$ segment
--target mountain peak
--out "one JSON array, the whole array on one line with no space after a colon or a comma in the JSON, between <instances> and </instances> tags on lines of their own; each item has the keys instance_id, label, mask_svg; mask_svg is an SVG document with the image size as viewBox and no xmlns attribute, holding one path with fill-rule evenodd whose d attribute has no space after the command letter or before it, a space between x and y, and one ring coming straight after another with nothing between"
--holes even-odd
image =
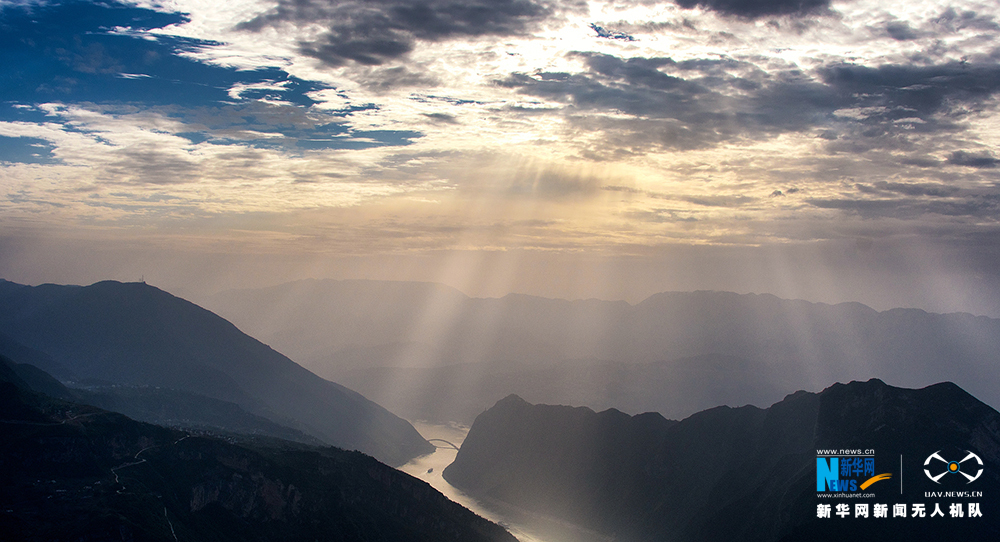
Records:
<instances>
[{"instance_id":1,"label":"mountain peak","mask_svg":"<svg viewBox=\"0 0 1000 542\"><path fill-rule=\"evenodd\" d=\"M496 403L497 408L498 407L529 405L529 403L518 395L512 393L501 399Z\"/></svg>"},{"instance_id":2,"label":"mountain peak","mask_svg":"<svg viewBox=\"0 0 1000 542\"><path fill-rule=\"evenodd\" d=\"M22 345L48 355L81 378L134 386L155 386L183 391L237 404L249 412L308 433L329 444L363 451L395 466L433 449L409 423L344 386L324 380L257 340L245 334L228 321L203 308L146 283L105 281L82 287L47 285L8 290L3 297L5 313L0 315L0 332Z\"/></svg>"},{"instance_id":3,"label":"mountain peak","mask_svg":"<svg viewBox=\"0 0 1000 542\"><path fill-rule=\"evenodd\" d=\"M476 419L454 463L445 470L446 480L473 496L484 496L541 514L548 514L624 540L743 540L760 541L830 539L831 522L816 517L816 450L872 450L877 467L893 474L893 480L906 480L906 486L885 484L870 491L893 502L925 502L934 484L923 477L922 460L946 446L976 452L988 466L1000 463L1000 414L950 382L919 389L895 388L878 379L832 385L820 393L798 392L766 409L716 407L673 423L637 416L604 416L579 408L528 405L496 416L493 408ZM871 535L888 540L951 538L953 528L980 540L997 536L996 523L938 523L870 521ZM989 470L977 484L989 496L1000 489L1000 476Z\"/></svg>"}]
</instances>

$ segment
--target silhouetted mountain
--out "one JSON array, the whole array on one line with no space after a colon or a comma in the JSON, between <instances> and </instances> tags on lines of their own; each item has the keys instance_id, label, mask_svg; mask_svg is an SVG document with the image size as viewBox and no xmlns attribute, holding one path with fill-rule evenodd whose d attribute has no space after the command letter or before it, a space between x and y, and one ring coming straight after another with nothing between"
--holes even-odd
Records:
<instances>
[{"instance_id":1,"label":"silhouetted mountain","mask_svg":"<svg viewBox=\"0 0 1000 542\"><path fill-rule=\"evenodd\" d=\"M117 386L76 391L78 396L77 401L107 410L124 414L132 419L174 428L208 431L218 433L232 433L273 437L307 444L322 445L322 441L303 432L274 422L266 418L249 413L236 404L187 392L163 388Z\"/></svg>"},{"instance_id":2,"label":"silhouetted mountain","mask_svg":"<svg viewBox=\"0 0 1000 542\"><path fill-rule=\"evenodd\" d=\"M195 540L203 542L293 540L386 541L405 540L435 542L445 540L514 542L514 538L500 528L456 504L426 484L360 453L276 441L270 446L238 445L139 422L89 406L69 403L30 391L8 364L2 363L0 373L0 540L30 541Z\"/></svg>"},{"instance_id":3,"label":"silhouetted mountain","mask_svg":"<svg viewBox=\"0 0 1000 542\"><path fill-rule=\"evenodd\" d=\"M102 282L86 287L47 285L28 287L4 281L0 283L0 331L22 346L42 353L84 380L138 387L157 387L177 390L236 404L250 413L306 433L335 446L363 451L396 466L410 458L434 450L408 423L355 392L317 376L239 330L229 322L193 304L143 283Z\"/></svg>"},{"instance_id":4,"label":"silhouetted mountain","mask_svg":"<svg viewBox=\"0 0 1000 542\"><path fill-rule=\"evenodd\" d=\"M429 368L378 367L347 372L340 377L341 383L377 400L382 405L411 419L456 421L468 424L500 398L513 393L531 402L547 402L557 404L582 404L595 409L618 408L627 412L655 411L674 417L681 417L695 408L706 408L722 404L766 404L783 395L789 385L780 373L736 357L719 355L705 355L657 363L624 363L589 360L572 360L551 364L468 364Z\"/></svg>"},{"instance_id":5,"label":"silhouetted mountain","mask_svg":"<svg viewBox=\"0 0 1000 542\"><path fill-rule=\"evenodd\" d=\"M990 404L1000 405L995 367L1000 366L1000 320L963 314L932 314L912 309L874 310L858 303L831 305L779 299L775 296L718 292L662 293L635 304L590 300L569 301L512 294L499 299L472 299L448 287L423 283L306 280L258 290L228 291L206 300L206 305L322 376L344 383L407 418L416 419L436 412L440 419L460 420L512 392L541 402L577 404L599 409L613 406L629 412L655 411L678 418L714 405L771 404L795 389L818 389L830 382L880 378L897 385L919 387L942 381L955 382ZM669 383L670 390L640 384L651 380ZM440 405L441 388L447 389L451 407ZM628 395L614 392L618 387L635 390ZM558 390L558 394L544 395L539 390Z\"/></svg>"},{"instance_id":6,"label":"silhouetted mountain","mask_svg":"<svg viewBox=\"0 0 1000 542\"><path fill-rule=\"evenodd\" d=\"M589 409L530 404L515 396L507 397L477 418L454 462L443 473L448 482L474 496L494 499L537 512L556 516L615 536L615 540L714 541L840 540L862 536L875 540L996 539L1000 527L1000 414L953 384L939 384L918 390L895 388L875 380L835 385L818 394L797 392L766 409L721 407L703 411L677 423L651 413L630 417L612 409L598 414ZM819 450L874 450L874 473L893 475L861 492L875 494L871 500L817 496L817 455ZM982 476L971 485L957 476L940 486L924 476L923 461L938 450L956 462L972 449L986 464ZM853 517L855 503L867 503L871 514L875 504L907 504L908 518ZM851 517L818 518L818 504L846 504L851 508ZM950 517L949 504L959 503L965 513L969 501L980 505L983 517ZM909 517L912 503L924 503L929 515L937 502L947 517ZM980 490L980 497L926 496L926 491ZM972 460L961 467L976 470Z\"/></svg>"},{"instance_id":7,"label":"silhouetted mountain","mask_svg":"<svg viewBox=\"0 0 1000 542\"><path fill-rule=\"evenodd\" d=\"M68 388L49 374L30 364L18 364L0 354L0 363L10 370L26 386L33 391L63 400L90 405L123 414L136 420L174 428L207 431L219 434L228 433L271 437L317 445L323 443L314 437L247 412L236 404L186 392L164 388L124 386L90 387L86 389Z\"/></svg>"},{"instance_id":8,"label":"silhouetted mountain","mask_svg":"<svg viewBox=\"0 0 1000 542\"><path fill-rule=\"evenodd\" d=\"M0 354L0 366L4 372L4 381L16 382L21 387L59 399L75 401L79 398L78 394L64 385L48 373L30 364L24 363L17 363L5 355Z\"/></svg>"},{"instance_id":9,"label":"silhouetted mountain","mask_svg":"<svg viewBox=\"0 0 1000 542\"><path fill-rule=\"evenodd\" d=\"M29 348L3 333L0 333L0 354L17 361L21 364L33 366L42 370L54 377L65 381L80 380L77 376L46 354L37 350ZM0 297L5 286L11 284L0 279Z\"/></svg>"}]
</instances>

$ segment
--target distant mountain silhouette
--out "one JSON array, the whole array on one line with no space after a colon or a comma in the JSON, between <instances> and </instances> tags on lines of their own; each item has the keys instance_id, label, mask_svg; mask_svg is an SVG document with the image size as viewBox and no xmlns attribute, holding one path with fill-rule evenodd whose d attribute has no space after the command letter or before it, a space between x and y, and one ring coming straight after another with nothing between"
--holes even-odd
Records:
<instances>
[{"instance_id":1,"label":"distant mountain silhouette","mask_svg":"<svg viewBox=\"0 0 1000 542\"><path fill-rule=\"evenodd\" d=\"M371 366L377 360L377 365L435 366L441 363L443 354L448 364L462 361L462 352L441 352L434 333L439 315L459 314L471 299L453 288L433 283L357 280L302 280L268 288L226 291L203 300L203 305L228 319L255 337L263 337L276 348L311 369L329 369L321 374L326 377L337 374L339 370Z\"/></svg>"},{"instance_id":2,"label":"distant mountain silhouette","mask_svg":"<svg viewBox=\"0 0 1000 542\"><path fill-rule=\"evenodd\" d=\"M512 363L466 364L429 368L409 368L379 367L349 371L340 377L340 383L377 398L380 404L411 419L446 420L470 423L499 398L513 392L529 401L562 404L583 404L595 409L617 408L629 412L657 411L673 417L680 417L697 408L706 408L722 404L767 404L784 395L790 385L779 372L733 356L710 354L665 362L647 363L604 362L595 360L568 360L557 363L518 364Z\"/></svg>"},{"instance_id":3,"label":"distant mountain silhouette","mask_svg":"<svg viewBox=\"0 0 1000 542\"><path fill-rule=\"evenodd\" d=\"M700 412L680 422L667 421L657 414L628 416L612 409L598 413L586 408L529 404L517 396L508 396L477 418L454 462L444 470L448 482L476 497L494 499L543 514L553 515L611 535L622 541L766 541L870 539L875 540L989 540L1000 534L1000 414L953 384L944 383L917 390L896 388L874 380L835 385L819 393L796 392L767 409L721 407ZM817 449L875 449L875 472L894 476L868 488L874 499L822 499L817 496ZM949 503L979 502L984 517L943 518L817 518L817 505L847 503L852 510L857 502L873 504L925 503L929 515L938 502L949 515ZM961 478L955 487L935 485L922 473L924 460L938 450L957 461L973 449L986 465L981 477L970 486ZM926 492L950 489L982 491L982 497L926 497Z\"/></svg>"},{"instance_id":4,"label":"distant mountain silhouette","mask_svg":"<svg viewBox=\"0 0 1000 542\"><path fill-rule=\"evenodd\" d=\"M0 363L5 364L30 390L60 399L95 406L125 415L136 420L176 428L211 432L217 434L233 433L277 438L315 445L323 444L318 439L299 431L245 411L237 404L177 390L144 386L106 386L83 389L67 387L46 372L30 364L16 363L0 354Z\"/></svg>"},{"instance_id":5,"label":"distant mountain silhouette","mask_svg":"<svg viewBox=\"0 0 1000 542\"><path fill-rule=\"evenodd\" d=\"M592 300L568 301L513 294L497 299L472 299L453 289L436 284L374 281L303 280L263 289L227 291L206 300L207 306L320 375L341 382L407 418L468 419L506 394L515 393L539 402L576 404L602 409L612 406L631 412L655 411L678 418L715 405L771 404L795 389L818 389L830 382L880 378L897 386L920 387L942 381L953 381L991 405L1000 405L995 367L1000 366L1000 320L963 314L933 314L913 309L874 310L856 302L833 305L780 299L775 296L704 291L659 293L637 304ZM664 386L643 385L655 381Z\"/></svg>"},{"instance_id":6,"label":"distant mountain silhouette","mask_svg":"<svg viewBox=\"0 0 1000 542\"><path fill-rule=\"evenodd\" d=\"M40 368L49 375L67 381L79 380L79 377L55 360L43 352L25 346L0 331L0 354L9 358L18 360L21 364ZM5 285L5 281L0 280L0 292L2 292Z\"/></svg>"},{"instance_id":7,"label":"distant mountain silhouette","mask_svg":"<svg viewBox=\"0 0 1000 542\"><path fill-rule=\"evenodd\" d=\"M355 542L378 540L438 542L444 540L516 542L506 531L454 503L425 483L360 453L274 440L265 444L233 443L137 422L117 414L35 393L17 373L25 368L4 360L0 369L0 539L13 541L102 540L190 540L220 542L256 542L286 540L332 540Z\"/></svg>"},{"instance_id":8,"label":"distant mountain silhouette","mask_svg":"<svg viewBox=\"0 0 1000 542\"><path fill-rule=\"evenodd\" d=\"M17 363L5 355L0 354L0 370L5 375L3 380L16 383L20 387L55 398L70 401L77 401L79 397L79 392L68 388L48 373L30 364L24 363Z\"/></svg>"},{"instance_id":9,"label":"distant mountain silhouette","mask_svg":"<svg viewBox=\"0 0 1000 542\"><path fill-rule=\"evenodd\" d=\"M143 283L102 282L87 287L48 285L30 287L2 281L0 287L0 332L6 336L5 349L31 353L47 371L53 363L79 379L80 384L126 385L136 390L153 386L235 404L252 414L292 428L339 447L360 450L393 465L400 465L413 457L434 450L411 425L356 392L319 377L242 332L222 318L191 303ZM140 392L129 393L136 413L150 408L138 404ZM171 398L169 392L159 392L157 401Z\"/></svg>"}]
</instances>

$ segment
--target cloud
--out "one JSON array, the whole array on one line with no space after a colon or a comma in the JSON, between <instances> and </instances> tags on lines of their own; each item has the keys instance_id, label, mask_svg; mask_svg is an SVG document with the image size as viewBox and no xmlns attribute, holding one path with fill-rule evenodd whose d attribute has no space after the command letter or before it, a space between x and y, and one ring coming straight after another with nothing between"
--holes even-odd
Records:
<instances>
[{"instance_id":1,"label":"cloud","mask_svg":"<svg viewBox=\"0 0 1000 542\"><path fill-rule=\"evenodd\" d=\"M496 82L498 86L564 105L555 113L565 116L580 132L597 130L607 135L600 147L587 150L585 156L595 159L622 159L623 153L638 153L656 147L684 150L707 148L730 142L758 141L786 133L809 133L826 141L829 151L862 154L879 149L909 152L928 151L917 143L922 138L965 130L972 115L989 110L1000 89L1000 65L992 63L950 63L923 65L887 64L876 68L854 64L830 64L807 73L797 69L766 70L751 62L729 58L676 60L668 57L622 57L597 53L571 53L569 58L582 60L584 69L579 72L556 72L514 73Z\"/></svg>"},{"instance_id":2,"label":"cloud","mask_svg":"<svg viewBox=\"0 0 1000 542\"><path fill-rule=\"evenodd\" d=\"M971 153L963 151L954 151L949 157L947 161L952 164L976 168L994 168L1000 165L1000 160L988 153L983 152L979 153Z\"/></svg>"},{"instance_id":3,"label":"cloud","mask_svg":"<svg viewBox=\"0 0 1000 542\"><path fill-rule=\"evenodd\" d=\"M636 131L642 131L649 141L666 147L687 149L705 147L739 135L740 124L731 99L713 88L718 82L697 77L689 79L665 73L661 68L670 68L679 71L690 70L695 76L716 70L711 60L702 65L679 63L670 58L635 58L623 59L615 56L595 53L576 53L576 57L582 59L587 69L584 73L543 72L532 74L515 73L496 83L500 86L513 89L519 92L566 104L562 114L575 115L574 121L583 130L597 129L619 135L620 143L627 147L635 145L629 134ZM632 116L637 119L623 119L613 115L617 112ZM722 74L720 79L735 79Z\"/></svg>"},{"instance_id":4,"label":"cloud","mask_svg":"<svg viewBox=\"0 0 1000 542\"><path fill-rule=\"evenodd\" d=\"M109 222L140 224L157 213L167 213L192 232L204 231L194 212L245 230L286 239L302 233L298 246L353 252L489 246L580 247L621 244L798 242L816 239L951 234L950 241L995 221L1000 212L990 195L1000 176L993 139L1000 73L995 6L955 9L886 10L870 0L835 5L843 16L828 16L830 2L738 2L678 0L703 9L686 11L664 0L594 3L593 15L579 4L542 0L351 0L277 0L245 4L238 13L222 5L184 0L163 5L190 15L109 3L2 4L0 64L7 82L0 108L0 157L4 189L13 199L0 203L5 226L21 217L52 217L66 224ZM312 224L275 225L305 208L317 216L345 217L311 241ZM266 225L250 215L274 212ZM331 249L323 238L345 236Z\"/></svg>"},{"instance_id":5,"label":"cloud","mask_svg":"<svg viewBox=\"0 0 1000 542\"><path fill-rule=\"evenodd\" d=\"M219 46L219 42L150 32L187 22L189 16L120 4L74 2L22 5L0 4L0 67L5 79L0 108L0 163L7 186L23 186L41 198L23 199L19 212L28 212L31 202L46 198L62 203L67 212L83 218L113 208L122 216L134 210L137 218L144 216L138 206L96 208L90 199L84 204L69 187L95 191L124 186L140 191L161 187L175 191L200 190L196 205L213 210L262 205L267 196L244 189L230 194L224 184L241 178L251 186L260 181L314 177L316 170L293 160L320 155L326 168L341 167L330 151L409 146L424 134L400 125L376 128L353 117L378 109L373 103L355 104L340 93L337 109L312 97L339 93L330 84L303 79L268 64L241 68L203 62L192 54ZM296 207L322 201L335 205L359 201L378 189L345 187L340 192L308 198L293 194L283 196L283 205ZM32 177L26 165L50 168L42 177ZM36 181L50 175L60 178L58 184Z\"/></svg>"},{"instance_id":6,"label":"cloud","mask_svg":"<svg viewBox=\"0 0 1000 542\"><path fill-rule=\"evenodd\" d=\"M931 22L937 27L953 33L965 29L992 31L1000 30L1000 26L992 15L984 15L971 10L964 10L960 12L953 7L949 7Z\"/></svg>"},{"instance_id":7,"label":"cloud","mask_svg":"<svg viewBox=\"0 0 1000 542\"><path fill-rule=\"evenodd\" d=\"M934 215L949 217L969 217L981 219L994 218L1000 210L1000 197L978 197L944 201L920 201L901 199L811 199L806 202L815 207L841 210L867 218L890 218L904 220L911 220Z\"/></svg>"},{"instance_id":8,"label":"cloud","mask_svg":"<svg viewBox=\"0 0 1000 542\"><path fill-rule=\"evenodd\" d=\"M138 144L122 148L114 153L117 159L105 167L103 173L113 184L128 183L159 185L167 185L193 182L199 179L200 168L196 162L179 153L166 151L153 144Z\"/></svg>"},{"instance_id":9,"label":"cloud","mask_svg":"<svg viewBox=\"0 0 1000 542\"><path fill-rule=\"evenodd\" d=\"M887 108L883 119L897 120L909 116L926 120L934 114L947 110L956 103L966 107L976 107L1000 91L1000 64L974 64L957 62L935 65L886 65L876 68L850 64L827 66L819 70L820 80L840 96L856 96L857 106L881 106Z\"/></svg>"},{"instance_id":10,"label":"cloud","mask_svg":"<svg viewBox=\"0 0 1000 542\"><path fill-rule=\"evenodd\" d=\"M626 41L630 42L635 41L635 37L623 31L607 29L595 23L590 23L590 28L595 31L598 37L608 39Z\"/></svg>"},{"instance_id":11,"label":"cloud","mask_svg":"<svg viewBox=\"0 0 1000 542\"><path fill-rule=\"evenodd\" d=\"M423 113L423 115L432 121L436 123L451 124L459 124L455 116L443 113Z\"/></svg>"},{"instance_id":12,"label":"cloud","mask_svg":"<svg viewBox=\"0 0 1000 542\"><path fill-rule=\"evenodd\" d=\"M756 201L756 198L745 196L682 196L677 199L701 206L709 207L736 208L752 202Z\"/></svg>"},{"instance_id":13,"label":"cloud","mask_svg":"<svg viewBox=\"0 0 1000 542\"><path fill-rule=\"evenodd\" d=\"M296 25L321 24L328 30L318 39L300 42L300 51L328 66L338 67L352 62L363 65L376 66L404 57L414 49L418 41L436 42L450 39L484 36L512 36L524 34L565 8L581 9L584 4L560 6L550 2L534 0L429 0L422 2L399 0L326 1L318 0L281 0L276 7L238 25L238 29L256 31L288 23Z\"/></svg>"},{"instance_id":14,"label":"cloud","mask_svg":"<svg viewBox=\"0 0 1000 542\"><path fill-rule=\"evenodd\" d=\"M892 193L917 197L921 196L936 197L950 197L958 194L959 188L943 184L929 183L905 183L882 181L877 181L869 185L860 184L856 185L859 191L869 194L877 194Z\"/></svg>"},{"instance_id":15,"label":"cloud","mask_svg":"<svg viewBox=\"0 0 1000 542\"><path fill-rule=\"evenodd\" d=\"M886 24L885 29L889 36L893 39L899 41L904 41L917 39L921 37L921 33L912 28L906 21L894 21Z\"/></svg>"},{"instance_id":16,"label":"cloud","mask_svg":"<svg viewBox=\"0 0 1000 542\"><path fill-rule=\"evenodd\" d=\"M830 1L826 0L674 0L677 5L689 9L699 7L727 15L750 19L756 19L765 17L786 15L791 16L804 16L823 12L828 9Z\"/></svg>"},{"instance_id":17,"label":"cloud","mask_svg":"<svg viewBox=\"0 0 1000 542\"><path fill-rule=\"evenodd\" d=\"M403 87L418 88L423 89L435 87L440 83L434 73L428 70L412 69L407 66L394 66L390 67L376 66L367 66L354 72L353 78L367 88L377 93L381 93Z\"/></svg>"}]
</instances>

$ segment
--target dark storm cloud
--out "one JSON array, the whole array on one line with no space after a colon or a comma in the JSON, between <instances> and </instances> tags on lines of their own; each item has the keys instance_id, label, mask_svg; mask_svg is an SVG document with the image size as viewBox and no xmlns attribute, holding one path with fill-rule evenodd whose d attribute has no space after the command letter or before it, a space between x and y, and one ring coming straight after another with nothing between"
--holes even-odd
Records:
<instances>
[{"instance_id":1,"label":"dark storm cloud","mask_svg":"<svg viewBox=\"0 0 1000 542\"><path fill-rule=\"evenodd\" d=\"M592 156L638 151L653 146L680 149L702 148L733 140L774 136L780 133L818 131L832 152L865 153L879 148L916 152L915 137L962 131L965 117L988 107L991 99L1000 92L1000 65L960 63L923 66L891 65L874 68L850 64L825 66L810 75L793 69L768 73L748 62L729 59L699 59L679 62L669 58L626 58L594 53L572 53L584 61L585 70L579 73L542 72L532 74L516 73L496 83L525 94L565 104L562 110L580 130L601 130L608 134L609 147L591 152ZM958 154L951 162L988 168L991 161L967 159ZM600 116L601 111L630 114L632 119Z\"/></svg>"},{"instance_id":2,"label":"dark storm cloud","mask_svg":"<svg viewBox=\"0 0 1000 542\"><path fill-rule=\"evenodd\" d=\"M699 7L727 15L750 19L755 19L764 17L785 15L794 16L802 16L826 11L829 6L829 0L675 0L675 4L688 9Z\"/></svg>"},{"instance_id":3,"label":"dark storm cloud","mask_svg":"<svg viewBox=\"0 0 1000 542\"><path fill-rule=\"evenodd\" d=\"M752 114L763 125L791 131L808 127L837 126L840 132L827 146L831 151L861 154L875 149L916 151L915 137L964 131L966 117L989 107L990 100L1000 92L1000 66L993 64L949 63L929 66L890 65L874 68L850 64L827 66L817 70L818 81L798 79L769 84L750 100L755 103ZM835 110L856 110L856 116L851 119L834 115Z\"/></svg>"},{"instance_id":4,"label":"dark storm cloud","mask_svg":"<svg viewBox=\"0 0 1000 542\"><path fill-rule=\"evenodd\" d=\"M716 68L714 64L687 67L703 77L687 79L664 73L661 68L682 70L683 66L669 58L637 58L625 59L596 53L579 53L589 71L578 74L547 72L530 75L514 74L496 84L530 95L568 104L565 113L576 116L575 121L581 130L599 130L618 135L617 147L647 146L652 143L667 147L688 149L703 147L734 137L740 129L730 99L710 87L718 82L704 74ZM588 114L603 111L617 111L638 117L631 119L596 117ZM632 134L640 136L643 141L632 141Z\"/></svg>"},{"instance_id":5,"label":"dark storm cloud","mask_svg":"<svg viewBox=\"0 0 1000 542\"><path fill-rule=\"evenodd\" d=\"M965 63L950 63L941 65L922 66L890 65L875 68L853 65L842 65L823 68L819 70L820 79L840 96L858 96L859 106L883 105L893 108L892 119L911 117L926 119L949 108L953 104L960 103L967 108L975 108L985 100L1000 91L1000 65L973 65Z\"/></svg>"},{"instance_id":6,"label":"dark storm cloud","mask_svg":"<svg viewBox=\"0 0 1000 542\"><path fill-rule=\"evenodd\" d=\"M814 117L832 105L830 90L819 84L796 83L795 87L776 85L761 91L766 75L751 64L728 60L709 59L679 62L669 58L623 58L595 53L576 53L584 62L588 71L576 74L544 72L530 75L516 74L496 83L524 93L567 104L564 112L572 116L580 130L599 130L609 133L613 144L638 152L651 145L679 149L702 148L745 136L789 129L804 129L816 121ZM611 118L592 115L602 111L615 111L632 115L634 119ZM733 95L733 90L750 93L750 97Z\"/></svg>"},{"instance_id":7,"label":"dark storm cloud","mask_svg":"<svg viewBox=\"0 0 1000 542\"><path fill-rule=\"evenodd\" d=\"M976 168L994 168L1000 165L1000 160L987 153L970 153L963 151L954 151L947 160L952 164Z\"/></svg>"},{"instance_id":8,"label":"dark storm cloud","mask_svg":"<svg viewBox=\"0 0 1000 542\"><path fill-rule=\"evenodd\" d=\"M899 160L900 164L905 165L910 165L922 168L935 168L940 166L941 162L937 160L923 156L917 156L913 157L904 157Z\"/></svg>"},{"instance_id":9,"label":"dark storm cloud","mask_svg":"<svg viewBox=\"0 0 1000 542\"><path fill-rule=\"evenodd\" d=\"M460 37L521 35L564 8L541 0L430 0L419 2L400 0L364 0L360 1L322 0L282 0L276 7L248 21L241 23L238 28L255 31L285 23L300 24L322 23L329 29L317 42L302 42L300 50L330 66L342 66L352 61L364 65L380 65L403 56L413 50L417 41L439 41ZM578 9L584 4L563 3L573 9Z\"/></svg>"},{"instance_id":10,"label":"dark storm cloud","mask_svg":"<svg viewBox=\"0 0 1000 542\"><path fill-rule=\"evenodd\" d=\"M904 41L918 39L922 34L910 27L908 23L904 21L893 21L895 22L888 23L885 28L889 36L898 41Z\"/></svg>"}]
</instances>

